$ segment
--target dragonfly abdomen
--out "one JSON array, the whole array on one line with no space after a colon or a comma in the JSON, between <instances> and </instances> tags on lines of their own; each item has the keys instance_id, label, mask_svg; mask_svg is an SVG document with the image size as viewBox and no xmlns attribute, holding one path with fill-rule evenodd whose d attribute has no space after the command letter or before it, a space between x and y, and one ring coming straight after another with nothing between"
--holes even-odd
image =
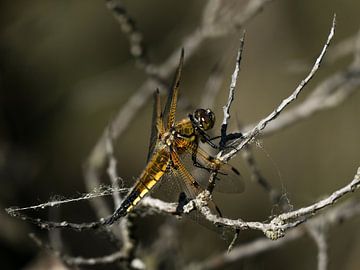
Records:
<instances>
[{"instance_id":1,"label":"dragonfly abdomen","mask_svg":"<svg viewBox=\"0 0 360 270\"><path fill-rule=\"evenodd\" d=\"M135 205L154 187L164 174L166 171L170 160L168 152L164 149L163 151L157 151L153 156L140 176L135 186L131 192L128 197L132 204L128 207L127 212L130 212Z\"/></svg>"},{"instance_id":2,"label":"dragonfly abdomen","mask_svg":"<svg viewBox=\"0 0 360 270\"><path fill-rule=\"evenodd\" d=\"M106 224L111 224L118 219L122 217L127 215L140 201L156 184L161 178L165 173L170 160L167 151L157 151L150 160L147 165L145 169L140 176L137 181L135 185L128 194L123 201L121 205L112 216L112 217L105 221Z\"/></svg>"}]
</instances>

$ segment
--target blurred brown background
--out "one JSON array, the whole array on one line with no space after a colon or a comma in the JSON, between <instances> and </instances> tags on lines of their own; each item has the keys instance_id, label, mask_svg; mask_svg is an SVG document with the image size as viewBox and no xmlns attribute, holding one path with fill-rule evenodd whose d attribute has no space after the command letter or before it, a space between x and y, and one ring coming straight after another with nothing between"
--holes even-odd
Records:
<instances>
[{"instance_id":1,"label":"blurred brown background","mask_svg":"<svg viewBox=\"0 0 360 270\"><path fill-rule=\"evenodd\" d=\"M104 129L122 106L146 78L144 72L136 68L128 49L128 43L103 1L60 1L38 0L27 1L1 0L0 8L0 205L3 209L12 205L26 206L45 201L55 195L69 197L86 191L83 181L82 164ZM291 1L279 0L267 5L263 11L246 25L246 43L236 99L232 108L233 114L232 123L235 127L235 114L243 124L255 122L268 113L285 97L289 95L304 76L321 49L329 31L333 14L337 13L337 28L333 45L355 34L360 26L360 2L353 0L301 0ZM300 123L261 141L263 147L255 149L256 158L263 173L275 187L283 190L295 208L308 204L348 182L354 174L360 159L359 138L360 95L356 92L349 100L334 109L322 112ZM198 24L205 1L123 1L144 35L150 58L154 63L160 63L177 47L181 45L182 39ZM240 34L234 33L228 36L206 42L198 52L186 63L183 77L182 94L195 106L203 92L206 81L214 65L223 58L227 59L223 88L216 101L215 112L220 120L233 67ZM2 269L19 269L32 263L40 251L26 235L31 231L45 237L47 233L21 221L8 217L2 210L0 216L0 257ZM151 106L150 100L125 133L116 143L116 153L119 164L119 174L125 179L132 180L144 167L148 141ZM307 237L280 248L238 263L233 269L316 269L316 245ZM328 234L330 269L358 269L360 248L359 217L330 230ZM247 190L239 196L217 196L225 214L249 220L266 220L273 208L263 190L251 181L247 170L243 169ZM216 235L197 225L185 222L179 232L180 260L196 261L226 249L226 245ZM63 232L63 250L73 255L98 256L111 251L106 238L85 233ZM96 218L88 204L72 204L49 214L79 222L90 221ZM159 218L148 217L138 223L138 232L144 249L154 240ZM311 91L318 82L349 63L351 55L329 65L323 65L299 101ZM243 232L239 242L246 242L262 235L254 232ZM241 163L239 157L233 164Z\"/></svg>"}]
</instances>

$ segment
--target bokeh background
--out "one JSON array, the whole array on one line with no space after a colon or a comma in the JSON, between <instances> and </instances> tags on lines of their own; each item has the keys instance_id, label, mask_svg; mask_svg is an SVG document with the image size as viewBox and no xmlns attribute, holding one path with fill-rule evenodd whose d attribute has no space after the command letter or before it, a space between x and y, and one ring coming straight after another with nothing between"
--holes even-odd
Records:
<instances>
[{"instance_id":1,"label":"bokeh background","mask_svg":"<svg viewBox=\"0 0 360 270\"><path fill-rule=\"evenodd\" d=\"M86 191L82 173L83 163L106 126L147 77L142 70L137 68L129 52L127 40L103 1L1 0L0 5L0 188L0 259L2 269L20 269L33 266L35 261L45 256L26 235L33 231L47 241L48 232L6 215L3 209L13 205L26 206L45 201L54 196L70 197ZM292 1L278 0L266 6L263 11L246 25L246 42L238 88L232 110L232 126L236 126L236 117L244 124L253 123L268 113L296 87L321 49L330 29L333 14L337 13L337 26L334 44L354 35L360 27L360 2L353 0L297 0ZM360 104L360 95L356 92L351 98L336 108L322 112L300 123L260 141L261 146L254 148L256 159L262 172L273 185L283 191L295 208L308 204L352 180L360 159ZM143 33L150 59L155 63L161 63L198 24L205 1L138 1L123 1ZM195 106L204 93L206 81L216 63L225 59L223 85L213 108L219 119L223 116L221 109L227 98L227 91L234 64L240 34L233 31L231 35L205 42L200 50L185 64L181 94ZM151 101L150 100L115 144L119 175L131 182L144 167L150 130ZM316 246L309 236L280 248L237 263L232 269L315 269L317 262ZM240 195L219 195L216 200L227 215L248 220L265 220L275 208L262 188L250 181L250 174L239 157L232 163L242 169L247 191ZM330 269L358 269L360 265L360 218L355 218L328 231ZM178 225L179 260L198 261L226 249L226 245L213 233L196 224L185 221ZM57 232L62 241L62 249L71 255L100 256L113 250L106 237L89 233ZM42 213L45 217L62 218L80 222L93 220L95 216L89 205L79 203ZM157 229L163 219L158 217L147 217L137 222L137 232L142 250L150 247L158 235ZM333 63L324 65L304 92L298 103L323 79L347 65L353 59L350 55ZM244 243L262 235L257 232L243 232L238 243ZM241 8L247 1L239 1L237 7Z\"/></svg>"}]
</instances>

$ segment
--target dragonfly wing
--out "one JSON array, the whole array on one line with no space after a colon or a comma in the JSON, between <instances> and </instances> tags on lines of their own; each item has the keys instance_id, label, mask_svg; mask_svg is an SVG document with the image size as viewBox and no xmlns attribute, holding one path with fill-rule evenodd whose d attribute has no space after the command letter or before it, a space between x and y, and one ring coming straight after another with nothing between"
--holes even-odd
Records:
<instances>
[{"instance_id":1,"label":"dragonfly wing","mask_svg":"<svg viewBox=\"0 0 360 270\"><path fill-rule=\"evenodd\" d=\"M168 131L174 124L175 122L175 117L177 101L180 82L182 69L184 60L184 49L182 49L179 64L171 87L169 91L167 102L165 106L164 112L163 114L166 120L166 127Z\"/></svg>"},{"instance_id":2,"label":"dragonfly wing","mask_svg":"<svg viewBox=\"0 0 360 270\"><path fill-rule=\"evenodd\" d=\"M196 181L194 177L187 171L181 159L177 153L173 152L172 155L173 162L174 162L176 167L171 167L171 172L174 178L178 179L186 195L187 196L182 198L179 195L179 203L183 206L189 201L197 196L203 190ZM233 236L233 231L231 228L227 228L214 224L206 218L196 209L185 215L197 223L219 234L225 240L230 240ZM219 209L213 201L209 199L208 206L210 210L213 214L222 215Z\"/></svg>"},{"instance_id":3,"label":"dragonfly wing","mask_svg":"<svg viewBox=\"0 0 360 270\"><path fill-rule=\"evenodd\" d=\"M199 193L203 191L202 187L197 183L195 179L189 172L185 167L179 156L175 151L171 154L175 167L171 167L173 175L181 179L180 183L183 185L183 188L186 194L188 199L194 199ZM208 203L208 205L211 210L214 214L221 214L214 202L210 200Z\"/></svg>"},{"instance_id":4,"label":"dragonfly wing","mask_svg":"<svg viewBox=\"0 0 360 270\"><path fill-rule=\"evenodd\" d=\"M179 156L174 150L171 154L172 161L174 165L171 169L173 174L177 177L181 179L181 182L183 185L184 190L189 198L192 199L196 197L202 190L201 186L197 183L195 179L184 166L182 161Z\"/></svg>"},{"instance_id":5,"label":"dragonfly wing","mask_svg":"<svg viewBox=\"0 0 360 270\"><path fill-rule=\"evenodd\" d=\"M170 168L163 176L157 185L151 191L152 195L165 201L170 202L178 202L179 206L178 210L181 214L182 207L204 190L197 184L192 176L186 169L182 163L180 158L176 152L174 151L171 156L176 167L170 165ZM206 219L197 209L195 209L185 216L186 217L203 226L217 233L225 240L230 240L233 234L233 229L222 227L214 224ZM220 215L218 208L212 200L208 201L208 206L212 213Z\"/></svg>"},{"instance_id":6,"label":"dragonfly wing","mask_svg":"<svg viewBox=\"0 0 360 270\"><path fill-rule=\"evenodd\" d=\"M159 90L157 89L154 94L154 101L152 118L151 127L151 131L147 161L148 162L153 154L155 147L156 144L158 140L159 134L160 133L164 132L163 121L161 111L161 107Z\"/></svg>"},{"instance_id":7,"label":"dragonfly wing","mask_svg":"<svg viewBox=\"0 0 360 270\"><path fill-rule=\"evenodd\" d=\"M228 193L233 194L242 193L245 189L244 180L243 182L242 176L238 174L233 171L233 167L229 164L224 164L218 172L215 179L216 179L215 185L214 192L223 193ZM207 187L209 183L210 172L202 168L193 168L192 173L203 187Z\"/></svg>"}]
</instances>

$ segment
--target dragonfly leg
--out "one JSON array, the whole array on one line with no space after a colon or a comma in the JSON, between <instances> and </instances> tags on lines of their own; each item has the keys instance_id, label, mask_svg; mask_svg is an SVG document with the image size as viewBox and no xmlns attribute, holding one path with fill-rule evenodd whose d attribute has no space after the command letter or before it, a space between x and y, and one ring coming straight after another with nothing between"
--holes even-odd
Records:
<instances>
[{"instance_id":1,"label":"dragonfly leg","mask_svg":"<svg viewBox=\"0 0 360 270\"><path fill-rule=\"evenodd\" d=\"M211 172L211 169L206 167L197 161L197 147L193 147L192 152L191 158L192 158L193 165L199 168L207 170L209 172ZM214 158L210 156L209 157L209 161Z\"/></svg>"},{"instance_id":2,"label":"dragonfly leg","mask_svg":"<svg viewBox=\"0 0 360 270\"><path fill-rule=\"evenodd\" d=\"M221 136L216 136L209 139L211 141L221 138Z\"/></svg>"},{"instance_id":3,"label":"dragonfly leg","mask_svg":"<svg viewBox=\"0 0 360 270\"><path fill-rule=\"evenodd\" d=\"M211 172L215 169L213 168L209 168L203 165L197 161L196 152L197 151L193 151L192 156L193 165L199 168L207 170L209 172ZM217 172L217 174L223 175L227 175L227 173L222 172L218 170L216 170ZM213 161L215 158L211 156L208 156L208 159L210 163L212 159ZM216 178L218 179L217 176Z\"/></svg>"},{"instance_id":4,"label":"dragonfly leg","mask_svg":"<svg viewBox=\"0 0 360 270\"><path fill-rule=\"evenodd\" d=\"M231 133L226 135L226 141L235 140L235 139L239 139L243 138L243 134L241 132L237 132L235 133Z\"/></svg>"},{"instance_id":5,"label":"dragonfly leg","mask_svg":"<svg viewBox=\"0 0 360 270\"><path fill-rule=\"evenodd\" d=\"M232 140L239 139L243 138L243 134L239 132L240 133L232 133L224 135L214 136L216 137L209 138L209 141L212 141L221 138L221 140L218 148L222 148L220 147L226 148L226 144L227 142Z\"/></svg>"},{"instance_id":6,"label":"dragonfly leg","mask_svg":"<svg viewBox=\"0 0 360 270\"><path fill-rule=\"evenodd\" d=\"M219 207L215 204L215 208L217 212L220 217L223 217L222 213Z\"/></svg>"},{"instance_id":7,"label":"dragonfly leg","mask_svg":"<svg viewBox=\"0 0 360 270\"><path fill-rule=\"evenodd\" d=\"M206 141L206 143L210 145L211 147L215 149L219 149L219 146L218 146L212 142L210 138L207 138Z\"/></svg>"},{"instance_id":8,"label":"dragonfly leg","mask_svg":"<svg viewBox=\"0 0 360 270\"><path fill-rule=\"evenodd\" d=\"M243 134L241 132L235 133L226 134L226 132L222 132L221 136L219 137L221 138L219 144L219 148L223 150L224 149L228 148L229 147L225 145L230 141L237 139L239 139L243 138ZM233 148L231 145L230 148Z\"/></svg>"},{"instance_id":9,"label":"dragonfly leg","mask_svg":"<svg viewBox=\"0 0 360 270\"><path fill-rule=\"evenodd\" d=\"M209 145L213 148L215 149L219 149L219 146L212 142L214 139L215 138L210 138L210 136L203 131L201 130L199 130L199 132L201 136L201 141L208 144Z\"/></svg>"},{"instance_id":10,"label":"dragonfly leg","mask_svg":"<svg viewBox=\"0 0 360 270\"><path fill-rule=\"evenodd\" d=\"M181 215L183 212L183 210L184 206L191 200L186 196L185 192L181 192L179 195L178 200L178 205L176 209L176 213L177 215Z\"/></svg>"},{"instance_id":11,"label":"dragonfly leg","mask_svg":"<svg viewBox=\"0 0 360 270\"><path fill-rule=\"evenodd\" d=\"M211 172L211 169L204 166L198 162L196 158L196 153L194 158L194 155L192 155L192 157L193 165L199 168L207 170L209 172Z\"/></svg>"}]
</instances>

